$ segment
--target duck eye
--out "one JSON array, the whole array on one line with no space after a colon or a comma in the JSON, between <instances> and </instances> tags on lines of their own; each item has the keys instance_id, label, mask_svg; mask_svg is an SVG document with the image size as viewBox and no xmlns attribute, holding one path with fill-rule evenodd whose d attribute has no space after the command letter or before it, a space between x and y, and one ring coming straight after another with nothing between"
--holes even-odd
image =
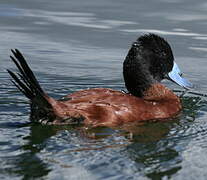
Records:
<instances>
[{"instance_id":1,"label":"duck eye","mask_svg":"<svg viewBox=\"0 0 207 180\"><path fill-rule=\"evenodd\" d=\"M163 51L160 53L161 57L165 57L167 54L167 53Z\"/></svg>"},{"instance_id":2,"label":"duck eye","mask_svg":"<svg viewBox=\"0 0 207 180\"><path fill-rule=\"evenodd\" d=\"M136 47L135 48L139 46L138 42L134 42L133 44L132 42L132 47Z\"/></svg>"}]
</instances>

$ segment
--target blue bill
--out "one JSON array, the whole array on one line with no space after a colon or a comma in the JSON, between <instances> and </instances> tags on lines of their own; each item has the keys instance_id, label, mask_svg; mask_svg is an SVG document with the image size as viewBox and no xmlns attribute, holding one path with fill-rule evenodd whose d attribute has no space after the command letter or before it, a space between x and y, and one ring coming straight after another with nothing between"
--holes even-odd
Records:
<instances>
[{"instance_id":1,"label":"blue bill","mask_svg":"<svg viewBox=\"0 0 207 180\"><path fill-rule=\"evenodd\" d=\"M182 77L182 74L177 64L174 62L173 68L171 72L168 73L168 75L167 79L171 80L177 84L187 89L193 88L193 84L189 81L186 79Z\"/></svg>"}]
</instances>

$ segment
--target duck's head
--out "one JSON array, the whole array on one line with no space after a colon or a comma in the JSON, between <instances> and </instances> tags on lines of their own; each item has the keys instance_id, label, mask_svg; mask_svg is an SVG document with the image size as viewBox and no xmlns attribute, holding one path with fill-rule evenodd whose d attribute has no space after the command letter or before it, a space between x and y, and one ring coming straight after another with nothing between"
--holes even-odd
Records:
<instances>
[{"instance_id":1,"label":"duck's head","mask_svg":"<svg viewBox=\"0 0 207 180\"><path fill-rule=\"evenodd\" d=\"M174 57L171 48L169 44L166 40L159 36L154 34L147 34L139 37L132 45L127 55L123 65L123 73L126 87L129 92L133 95L140 97L142 97L144 93L152 84L161 82L164 79L168 79L187 89L192 87L192 84L187 80L182 77L182 74L177 65L174 61Z\"/></svg>"}]
</instances>

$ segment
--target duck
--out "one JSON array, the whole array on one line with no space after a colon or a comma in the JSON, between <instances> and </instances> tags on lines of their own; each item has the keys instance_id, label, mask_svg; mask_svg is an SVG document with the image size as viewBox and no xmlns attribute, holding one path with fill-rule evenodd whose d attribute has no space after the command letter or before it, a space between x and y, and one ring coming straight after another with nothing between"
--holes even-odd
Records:
<instances>
[{"instance_id":1,"label":"duck","mask_svg":"<svg viewBox=\"0 0 207 180\"><path fill-rule=\"evenodd\" d=\"M21 52L17 49L11 50L12 54L10 57L18 69L17 74L8 69L7 70L10 75L12 83L29 99L31 112L30 113L31 122L52 125L61 125L82 124L88 127L98 127L102 126L109 127L115 127L130 123L140 122L163 121L170 120L178 116L182 109L182 104L180 98L171 90L160 82L164 79L167 79L186 89L189 89L193 87L191 82L184 78L178 66L174 60L173 52L167 40L155 34L150 33L141 35L135 42L133 42L123 63L123 77L127 91L121 91L108 88L98 88L84 89L67 95L60 99L55 99L47 94L40 85L33 72Z\"/></svg>"}]
</instances>

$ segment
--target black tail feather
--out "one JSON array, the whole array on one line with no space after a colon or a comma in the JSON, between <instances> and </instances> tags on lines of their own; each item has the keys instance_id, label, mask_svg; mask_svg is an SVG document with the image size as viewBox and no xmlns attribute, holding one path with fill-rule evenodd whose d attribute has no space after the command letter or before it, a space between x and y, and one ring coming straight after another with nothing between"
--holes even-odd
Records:
<instances>
[{"instance_id":1,"label":"black tail feather","mask_svg":"<svg viewBox=\"0 0 207 180\"><path fill-rule=\"evenodd\" d=\"M44 96L44 92L40 86L32 71L28 65L25 59L21 53L16 49L15 50L11 50L14 56L10 56L11 59L15 64L19 71L20 72L16 74L12 72L9 70L7 70L9 74L10 74L14 81L13 82L16 87L28 98L31 100L37 96L38 95Z\"/></svg>"},{"instance_id":2,"label":"black tail feather","mask_svg":"<svg viewBox=\"0 0 207 180\"><path fill-rule=\"evenodd\" d=\"M7 70L10 75L12 78L11 82L31 101L31 119L35 121L41 121L41 119L48 119L48 122L54 120L55 118L55 114L54 114L52 106L48 100L48 97L43 90L40 85L32 71L28 65L25 59L21 53L16 48L15 50L11 50L13 54L13 56L9 56L19 70L19 72L15 73L9 70Z\"/></svg>"},{"instance_id":3,"label":"black tail feather","mask_svg":"<svg viewBox=\"0 0 207 180\"><path fill-rule=\"evenodd\" d=\"M14 80L15 81L11 80L14 85L28 98L30 99L34 99L32 98L34 97L31 91L26 84L26 83L24 84L14 73L9 70L7 70L10 75Z\"/></svg>"},{"instance_id":4,"label":"black tail feather","mask_svg":"<svg viewBox=\"0 0 207 180\"><path fill-rule=\"evenodd\" d=\"M21 53L16 48L15 51L13 49L12 52L13 54L19 62L20 64L21 65L19 70L21 69L20 73L21 72L23 76L23 77L30 81L31 83L35 85L35 86L39 91L43 93L43 91L34 75L32 71L28 65L25 59Z\"/></svg>"},{"instance_id":5,"label":"black tail feather","mask_svg":"<svg viewBox=\"0 0 207 180\"><path fill-rule=\"evenodd\" d=\"M11 50L13 54L13 56L10 56L11 60L13 61L17 68L18 68L19 72L15 73L9 70L7 70L10 75L12 78L13 79L12 82L27 98L31 100L31 102L35 101L35 104L36 102L38 107L39 105L40 104L41 106L44 105L46 109L47 108L51 108L51 106L47 99L46 100L46 95L41 87L34 74L28 65L25 59L18 49L14 49L16 50Z\"/></svg>"}]
</instances>

